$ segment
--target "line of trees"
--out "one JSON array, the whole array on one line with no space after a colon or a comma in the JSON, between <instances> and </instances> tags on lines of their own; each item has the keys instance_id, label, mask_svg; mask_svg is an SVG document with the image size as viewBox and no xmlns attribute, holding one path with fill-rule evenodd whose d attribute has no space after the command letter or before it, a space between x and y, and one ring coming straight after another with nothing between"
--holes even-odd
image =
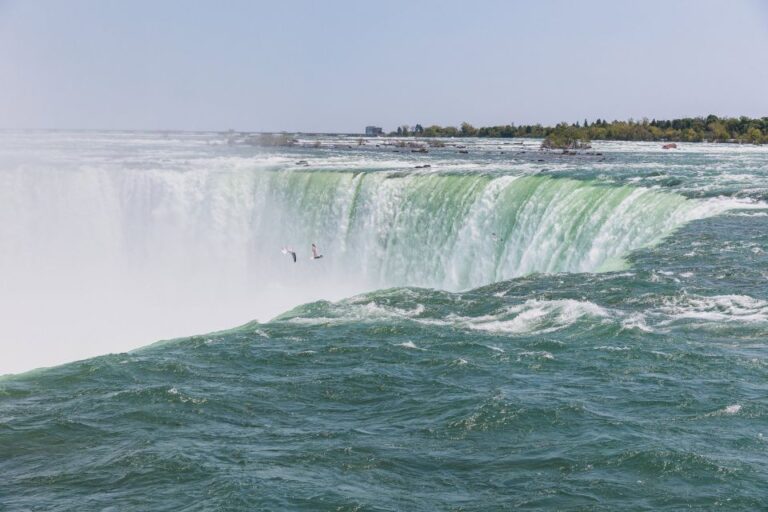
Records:
<instances>
[{"instance_id":1,"label":"line of trees","mask_svg":"<svg viewBox=\"0 0 768 512\"><path fill-rule=\"evenodd\" d=\"M456 137L538 138L559 137L566 135L570 139L576 139L584 141L597 140L654 141L697 142L707 141L761 144L768 143L768 117L756 118L740 117L723 118L713 115L705 117L686 118L669 120L648 120L608 121L600 119L590 122L586 119L581 123L561 123L554 126L542 126L541 124L516 126L515 124L477 128L465 122L458 127L433 125L425 127L418 124L414 127L402 126L388 135L393 136Z\"/></svg>"}]
</instances>

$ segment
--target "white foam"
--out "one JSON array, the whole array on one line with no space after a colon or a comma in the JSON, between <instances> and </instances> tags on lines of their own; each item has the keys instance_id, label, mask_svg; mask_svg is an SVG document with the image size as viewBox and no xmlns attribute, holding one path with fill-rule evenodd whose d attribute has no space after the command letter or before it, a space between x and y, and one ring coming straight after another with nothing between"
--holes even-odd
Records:
<instances>
[{"instance_id":1,"label":"white foam","mask_svg":"<svg viewBox=\"0 0 768 512\"><path fill-rule=\"evenodd\" d=\"M647 325L647 320L646 316L642 313L633 313L622 319L621 324L622 328L629 330L636 329L643 332L654 332L654 329Z\"/></svg>"},{"instance_id":2,"label":"white foam","mask_svg":"<svg viewBox=\"0 0 768 512\"><path fill-rule=\"evenodd\" d=\"M711 296L686 295L668 300L654 312L668 317L659 324L668 325L674 322L685 320L699 320L709 323L747 322L752 323L768 322L768 302L745 295L721 295Z\"/></svg>"},{"instance_id":3,"label":"white foam","mask_svg":"<svg viewBox=\"0 0 768 512\"><path fill-rule=\"evenodd\" d=\"M571 299L549 300L531 299L521 304L505 307L496 313L477 316L462 316L451 313L440 319L418 317L426 310L420 303L411 309L406 309L381 305L374 302L365 302L359 297L352 302L344 301L327 306L334 316L305 317L299 316L289 318L287 322L310 325L373 321L388 319L410 320L424 325L445 326L503 334L515 334L548 333L563 329L584 318L593 318L605 320L613 318L620 318L624 315L619 311L603 308L591 302ZM494 346L486 346L491 350L503 353L504 349Z\"/></svg>"},{"instance_id":4,"label":"white foam","mask_svg":"<svg viewBox=\"0 0 768 512\"><path fill-rule=\"evenodd\" d=\"M488 315L481 317L473 317L457 318L458 324L470 329L498 333L518 334L537 333L546 333L563 329L585 317L600 318L606 318L612 316L609 311L589 301L579 301L570 299L554 300L539 300L531 299L522 304L509 307L497 315Z\"/></svg>"},{"instance_id":5,"label":"white foam","mask_svg":"<svg viewBox=\"0 0 768 512\"><path fill-rule=\"evenodd\" d=\"M528 357L541 358L549 360L554 360L555 358L553 354L547 351L523 351L518 354L521 357Z\"/></svg>"},{"instance_id":6,"label":"white foam","mask_svg":"<svg viewBox=\"0 0 768 512\"><path fill-rule=\"evenodd\" d=\"M190 402L196 404L201 404L207 401L205 398L199 399L187 396L178 391L177 387L173 387L169 389L168 388L167 393L174 396L177 396L181 402L185 403Z\"/></svg>"},{"instance_id":7,"label":"white foam","mask_svg":"<svg viewBox=\"0 0 768 512\"><path fill-rule=\"evenodd\" d=\"M729 213L730 216L749 217L768 217L768 212L764 212L760 211L762 212L737 212Z\"/></svg>"}]
</instances>

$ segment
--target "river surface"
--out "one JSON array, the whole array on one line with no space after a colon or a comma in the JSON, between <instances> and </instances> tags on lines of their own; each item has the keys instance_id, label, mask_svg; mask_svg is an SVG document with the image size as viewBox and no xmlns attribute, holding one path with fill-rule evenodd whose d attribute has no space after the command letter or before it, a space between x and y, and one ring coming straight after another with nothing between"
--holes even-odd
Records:
<instances>
[{"instance_id":1,"label":"river surface","mask_svg":"<svg viewBox=\"0 0 768 512\"><path fill-rule=\"evenodd\" d=\"M0 485L0 510L681 510L758 510L768 501L768 147L689 143L665 152L657 143L596 142L589 154L544 153L533 140L451 139L423 154L389 140L304 136L299 147L266 149L227 143L227 135L211 133L63 132L2 132L0 138L0 374ZM324 258L311 260L311 243L316 243ZM280 251L283 246L297 251L297 261Z\"/></svg>"}]
</instances>

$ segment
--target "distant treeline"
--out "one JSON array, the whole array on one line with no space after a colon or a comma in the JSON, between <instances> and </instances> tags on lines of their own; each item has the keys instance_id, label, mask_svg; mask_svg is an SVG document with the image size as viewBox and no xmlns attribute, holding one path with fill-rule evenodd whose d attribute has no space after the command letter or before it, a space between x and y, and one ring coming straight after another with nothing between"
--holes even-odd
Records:
<instances>
[{"instance_id":1,"label":"distant treeline","mask_svg":"<svg viewBox=\"0 0 768 512\"><path fill-rule=\"evenodd\" d=\"M744 116L736 118L720 118L714 115L710 115L705 118L701 117L666 120L647 120L609 121L598 119L592 122L585 119L583 123L561 123L555 126L529 125L508 125L477 128L466 122L459 127L435 125L424 127L418 124L414 127L402 126L389 133L390 136L408 136L441 137L549 138L587 141L594 140L652 141L698 142L707 141L749 143L759 144L768 143L768 117L758 118L749 118Z\"/></svg>"}]
</instances>

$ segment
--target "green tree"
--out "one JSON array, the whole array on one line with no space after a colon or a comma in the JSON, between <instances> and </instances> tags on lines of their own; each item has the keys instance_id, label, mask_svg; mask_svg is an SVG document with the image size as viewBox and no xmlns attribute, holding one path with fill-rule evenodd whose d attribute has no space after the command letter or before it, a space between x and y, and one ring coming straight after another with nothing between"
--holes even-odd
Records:
<instances>
[{"instance_id":1,"label":"green tree","mask_svg":"<svg viewBox=\"0 0 768 512\"><path fill-rule=\"evenodd\" d=\"M463 122L460 128L460 132L463 137L472 137L477 135L478 130L473 126L467 122Z\"/></svg>"},{"instance_id":2,"label":"green tree","mask_svg":"<svg viewBox=\"0 0 768 512\"><path fill-rule=\"evenodd\" d=\"M419 124L411 131L407 125L400 126L391 135L407 136L413 134L431 137L525 137L548 138L553 147L560 146L571 147L573 141L605 140L652 141L678 141L697 142L702 140L751 142L759 144L768 143L768 117L752 119L743 116L738 118L719 118L711 114L707 117L685 118L668 120L646 119L609 122L599 118L590 125L586 118L583 125L578 122L573 124L561 123L555 126L546 127L539 124L517 126L513 124L501 126L492 126L476 128L467 122L462 123L460 128L434 125L424 128Z\"/></svg>"},{"instance_id":3,"label":"green tree","mask_svg":"<svg viewBox=\"0 0 768 512\"><path fill-rule=\"evenodd\" d=\"M730 135L724 124L718 120L709 122L707 126L711 134L711 140L724 142L730 139ZM710 115L707 119L709 120L710 118L715 117Z\"/></svg>"}]
</instances>

